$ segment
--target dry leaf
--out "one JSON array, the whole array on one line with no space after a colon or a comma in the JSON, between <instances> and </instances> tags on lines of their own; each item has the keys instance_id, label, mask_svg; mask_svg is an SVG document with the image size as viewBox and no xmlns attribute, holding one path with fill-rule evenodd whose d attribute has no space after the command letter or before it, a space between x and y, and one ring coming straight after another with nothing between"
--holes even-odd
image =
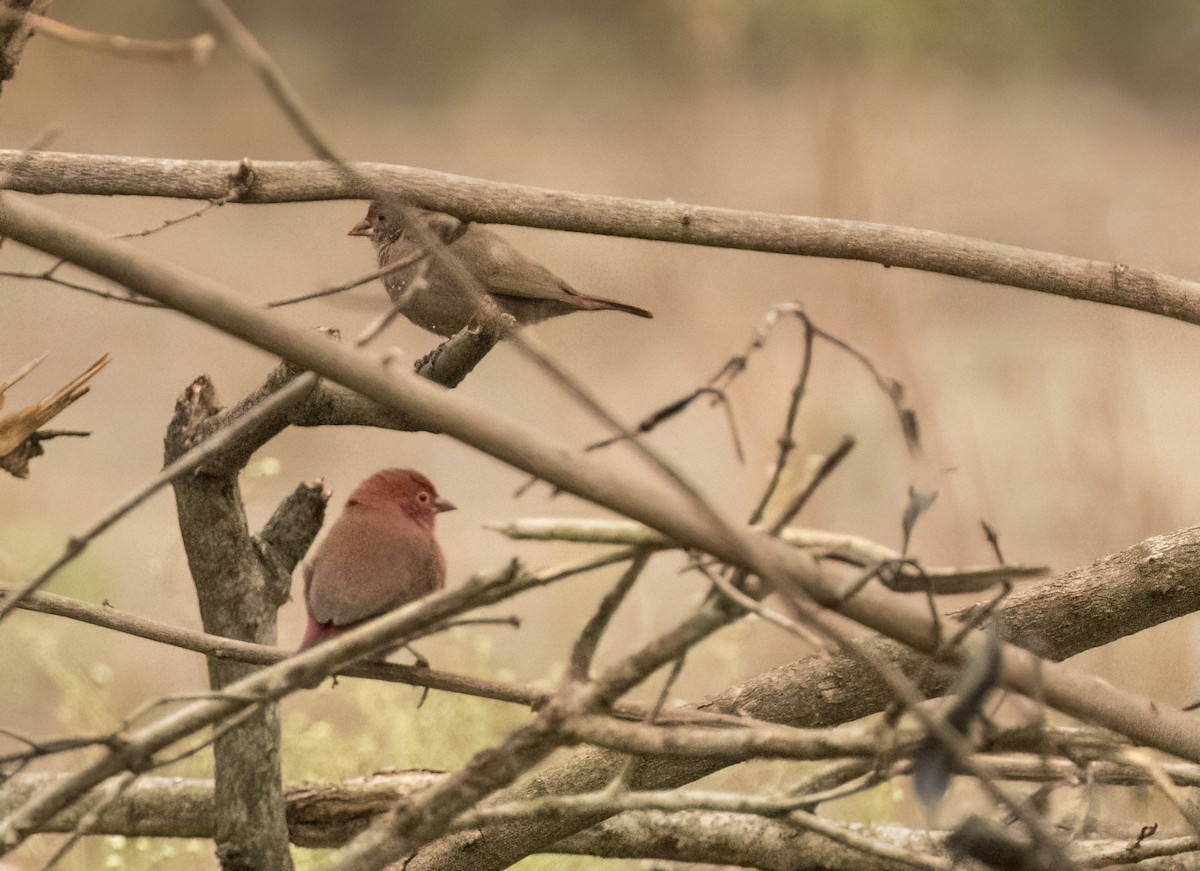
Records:
<instances>
[{"instance_id":1,"label":"dry leaf","mask_svg":"<svg viewBox=\"0 0 1200 871\"><path fill-rule=\"evenodd\" d=\"M88 391L87 382L99 372L109 361L109 355L105 354L80 375L46 398L13 414L0 417L0 457L15 450L39 429ZM0 402L3 397L3 392L25 376L45 357L26 365L0 387Z\"/></svg>"}]
</instances>

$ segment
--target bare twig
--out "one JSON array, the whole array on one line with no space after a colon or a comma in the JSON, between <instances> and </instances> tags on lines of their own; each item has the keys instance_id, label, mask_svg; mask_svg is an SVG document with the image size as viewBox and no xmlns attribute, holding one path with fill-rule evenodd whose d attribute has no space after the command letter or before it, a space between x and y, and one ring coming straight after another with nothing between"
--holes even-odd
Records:
<instances>
[{"instance_id":1,"label":"bare twig","mask_svg":"<svg viewBox=\"0 0 1200 871\"><path fill-rule=\"evenodd\" d=\"M1017 564L1000 566L926 567L916 568L897 551L863 537L812 529L790 528L781 531L778 537L788 545L805 550L818 560L831 560L870 569L872 578L890 566L884 580L889 589L899 592L923 592L931 585L938 594L980 592L1007 581L1043 577L1049 573L1049 567ZM485 523L484 526L515 540L534 540L674 548L680 546L653 530L636 522L623 520L549 518L522 518L500 522Z\"/></svg>"},{"instance_id":2,"label":"bare twig","mask_svg":"<svg viewBox=\"0 0 1200 871\"><path fill-rule=\"evenodd\" d=\"M121 239L143 238L188 221L201 217L209 211L241 199L253 184L254 176L252 165L244 158L239 164L237 172L230 177L228 190L221 196L210 200L199 208L174 218L167 219L154 227L119 234L113 238Z\"/></svg>"},{"instance_id":3,"label":"bare twig","mask_svg":"<svg viewBox=\"0 0 1200 871\"><path fill-rule=\"evenodd\" d=\"M456 819L453 828L457 830L477 828L500 823L509 824L547 817L575 817L584 820L638 810L653 810L678 812L698 809L729 813L749 813L782 818L799 829L818 833L838 843L871 856L901 862L909 867L934 871L951 871L951 860L926 855L866 836L850 828L805 812L802 799L791 797L757 796L688 790L680 791L611 793L605 792L543 798L502 804L489 804L464 813Z\"/></svg>"},{"instance_id":4,"label":"bare twig","mask_svg":"<svg viewBox=\"0 0 1200 871\"><path fill-rule=\"evenodd\" d=\"M811 370L814 330L810 320L805 315L802 319L804 329L802 361L796 384L792 392L782 432L777 441L779 449L770 479L748 521L751 526L761 521L768 505L782 479L790 454L795 449L794 431L800 405L804 395ZM759 348L766 339L763 332L763 341L752 342L751 348L741 356L742 364L732 371L741 372L752 349ZM774 322L768 320L778 309L772 309L764 320L764 325ZM778 524L780 529L789 523L791 518Z\"/></svg>"},{"instance_id":5,"label":"bare twig","mask_svg":"<svg viewBox=\"0 0 1200 871\"><path fill-rule=\"evenodd\" d=\"M205 33L186 39L176 40L151 40L104 34L88 31L33 13L16 13L0 8L0 19L20 19L38 33L72 46L134 59L183 62L200 64L207 61L215 47L215 41L211 34Z\"/></svg>"},{"instance_id":6,"label":"bare twig","mask_svg":"<svg viewBox=\"0 0 1200 871\"><path fill-rule=\"evenodd\" d=\"M123 795L136 779L136 775L128 772L107 782L102 788L103 795L82 815L67 840L59 846L42 867L43 871L50 871L75 846L82 837L90 833L97 824L102 814Z\"/></svg>"},{"instance_id":7,"label":"bare twig","mask_svg":"<svg viewBox=\"0 0 1200 871\"><path fill-rule=\"evenodd\" d=\"M635 435L642 435L650 433L660 425L686 410L696 400L705 396L711 397L713 404L720 403L728 407L728 400L724 392L711 386L702 386L682 397L654 411L633 427L629 433L622 433L599 440L585 446L583 451L588 452L608 447ZM740 458L742 453L740 442L736 437L736 430L734 434L735 448Z\"/></svg>"},{"instance_id":8,"label":"bare twig","mask_svg":"<svg viewBox=\"0 0 1200 871\"><path fill-rule=\"evenodd\" d=\"M0 754L0 768L12 765L12 769L0 770L0 782L22 770L33 761L50 756L108 743L111 736L76 737L59 739L41 740L31 738L7 728L0 728L0 735L23 744L28 749Z\"/></svg>"},{"instance_id":9,"label":"bare twig","mask_svg":"<svg viewBox=\"0 0 1200 871\"><path fill-rule=\"evenodd\" d=\"M73 619L224 660L260 665L271 665L286 659L293 651L216 636L121 612L109 607L96 605L45 592L28 595L19 607L29 610ZM551 695L545 691L513 684L458 675L429 668L421 668L377 661L355 663L337 671L338 675L407 684L534 707L542 706ZM614 554L554 567L534 573L547 584L609 565L615 561L629 558L629 554ZM39 752L57 753L78 748L76 744L64 745L42 741L35 745ZM621 712L624 716L641 718L645 710L637 706L625 706ZM0 602L6 601L13 591L0 588ZM86 741L88 747L95 739L76 739ZM0 755L0 765L7 760Z\"/></svg>"},{"instance_id":10,"label":"bare twig","mask_svg":"<svg viewBox=\"0 0 1200 871\"><path fill-rule=\"evenodd\" d=\"M836 468L852 449L856 442L851 436L845 436L834 450L822 459L820 465L802 491L794 497L771 525L769 534L778 537L803 508L819 486ZM765 496L762 505L766 506L769 496ZM780 463L785 460L781 457Z\"/></svg>"},{"instance_id":11,"label":"bare twig","mask_svg":"<svg viewBox=\"0 0 1200 871\"><path fill-rule=\"evenodd\" d=\"M860 260L951 275L1140 310L1200 325L1200 284L1127 264L1083 259L928 230L837 219L781 215L654 200L640 200L570 192L474 179L454 174L386 164L352 164L357 179L322 161L278 162L255 162L256 182L242 202L255 203L375 198L380 191L403 194L420 206L446 212L469 220L805 256ZM108 196L151 196L204 199L222 196L238 163L42 152L25 162L20 150L0 150L0 170L10 169L10 189L38 194L63 193Z\"/></svg>"},{"instance_id":12,"label":"bare twig","mask_svg":"<svg viewBox=\"0 0 1200 871\"><path fill-rule=\"evenodd\" d=\"M649 559L650 551L643 549L637 552L616 585L603 599L600 606L579 635L571 654L567 676L569 680L580 682L588 680L591 665L601 638L617 609L644 569Z\"/></svg>"},{"instance_id":13,"label":"bare twig","mask_svg":"<svg viewBox=\"0 0 1200 871\"><path fill-rule=\"evenodd\" d=\"M340 165L342 161L329 149L324 138L317 131L315 123L303 106L299 97L283 75L272 58L223 2L219 0L197 0L198 4L209 14L224 35L253 66L274 100L285 112L289 119L311 150L324 160Z\"/></svg>"},{"instance_id":14,"label":"bare twig","mask_svg":"<svg viewBox=\"0 0 1200 871\"><path fill-rule=\"evenodd\" d=\"M364 285L412 265L429 256L428 252L420 251L408 257L400 259L388 265L350 282L299 295L269 302L265 306L271 308L283 307L315 299L342 293Z\"/></svg>"},{"instance_id":15,"label":"bare twig","mask_svg":"<svg viewBox=\"0 0 1200 871\"><path fill-rule=\"evenodd\" d=\"M988 543L996 557L998 563L1003 564L1004 560L999 545L999 536L992 526L985 521L981 521L981 526Z\"/></svg>"},{"instance_id":16,"label":"bare twig","mask_svg":"<svg viewBox=\"0 0 1200 871\"><path fill-rule=\"evenodd\" d=\"M26 272L0 271L0 276L21 280L44 281L103 299L117 301L143 307L154 308L165 308L161 303L131 295L114 293L61 278L53 274L59 263L54 266L41 272Z\"/></svg>"}]
</instances>

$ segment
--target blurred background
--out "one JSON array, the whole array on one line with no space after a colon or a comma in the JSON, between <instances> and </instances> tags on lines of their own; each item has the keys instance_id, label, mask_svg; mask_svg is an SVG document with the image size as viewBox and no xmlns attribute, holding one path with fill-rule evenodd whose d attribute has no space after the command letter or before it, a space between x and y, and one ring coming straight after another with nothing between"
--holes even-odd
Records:
<instances>
[{"instance_id":1,"label":"blurred background","mask_svg":"<svg viewBox=\"0 0 1200 871\"><path fill-rule=\"evenodd\" d=\"M571 190L923 227L1191 277L1199 277L1200 10L1192 2L815 2L714 0L362 2L331 4L232 3L305 98L330 140L346 156ZM770 305L792 300L902 383L923 427L924 457L910 458L889 405L859 364L822 345L798 430L796 469L850 432L860 443L799 521L900 546L900 516L910 482L941 493L915 534L913 552L931 564L988 563L980 519L997 528L1006 558L1067 569L1197 520L1200 473L1193 458L1200 408L1185 386L1200 379L1200 341L1194 327L1135 312L873 265L504 228L505 236L579 289L653 309L653 322L604 313L559 319L532 330L629 423L695 388L742 348ZM98 299L47 284L0 278L0 377L48 350L48 360L7 398L11 410L43 396L107 351L114 360L56 426L92 430L90 439L52 441L26 481L0 477L0 582L14 586L37 572L79 531L160 469L163 434L177 396L199 374L209 374L227 405L258 385L276 361L178 315ZM154 65L76 49L36 36L0 98L0 147L22 148L53 128L50 150L181 158L305 160L309 155L243 61L223 46L205 67ZM256 457L241 482L256 529L299 481L324 477L336 512L356 482L382 466L415 466L461 507L438 524L453 584L518 554L537 567L583 555L587 546L510 543L480 525L521 516L607 516L594 506L538 488L513 498L526 476L441 436L330 429L286 432ZM207 687L200 657L55 618L19 612L0 631L2 726L41 736L107 730L143 699ZM419 713L412 688L345 682L285 702L287 777L342 777L413 765L451 767L526 715L503 706L435 696ZM342 282L375 268L369 243L346 235L365 202L226 207L134 243L264 302ZM738 463L723 413L699 406L650 437L732 515L746 516L767 479L800 357L800 327L783 321L731 393L746 460ZM169 494L161 494L88 550L50 589L183 626L200 626ZM522 629L464 628L420 645L436 667L553 686L575 633L616 575L608 571L529 596L500 611L521 616ZM533 423L566 445L579 447L603 435L587 415L507 348L498 348L459 389L501 413ZM1173 706L1197 697L1192 617L1079 657L1081 666ZM691 658L674 695L693 700L806 651L794 638L744 625L725 632ZM174 40L209 29L192 4L56 0L49 14L78 28ZM601 658L652 636L705 592L670 556L657 558L622 614ZM47 205L113 233L145 229L195 209L194 202L54 196ZM65 868L116 858L132 867L212 865L211 845L108 842L78 848ZM379 284L281 311L293 323L358 333L386 304ZM416 359L437 339L402 321L379 342ZM281 612L280 644L298 644L304 613L298 597ZM0 270L35 269L46 260L10 243L0 253ZM604 453L606 463L641 468L620 446ZM447 715L478 734L446 733ZM200 757L181 773L204 773Z\"/></svg>"}]
</instances>

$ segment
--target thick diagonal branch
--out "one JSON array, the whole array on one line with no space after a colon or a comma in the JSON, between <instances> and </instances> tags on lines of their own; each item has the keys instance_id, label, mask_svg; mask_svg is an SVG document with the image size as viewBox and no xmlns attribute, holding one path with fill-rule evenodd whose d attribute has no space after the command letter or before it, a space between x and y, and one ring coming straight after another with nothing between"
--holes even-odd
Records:
<instances>
[{"instance_id":1,"label":"thick diagonal branch","mask_svg":"<svg viewBox=\"0 0 1200 871\"><path fill-rule=\"evenodd\" d=\"M778 542L745 531L732 537L712 527L693 506L640 477L610 468L552 442L536 429L507 420L465 397L434 387L423 379L401 377L384 369L376 359L296 328L270 313L259 309L217 283L106 238L94 231L6 194L0 197L0 233L71 261L335 381L518 468L530 472L563 489L660 530L671 539L767 578L774 585L839 609L844 615L918 650L931 652L938 648L938 635L927 610L907 597L870 587L843 604L833 583L817 571L811 559ZM1190 759L1200 760L1200 726L1192 718L1159 710L1148 701L1094 679L1047 664L1009 645L1004 651L1003 685L1041 698L1064 712L1120 731L1144 743ZM949 650L946 655L955 660L962 652Z\"/></svg>"}]
</instances>

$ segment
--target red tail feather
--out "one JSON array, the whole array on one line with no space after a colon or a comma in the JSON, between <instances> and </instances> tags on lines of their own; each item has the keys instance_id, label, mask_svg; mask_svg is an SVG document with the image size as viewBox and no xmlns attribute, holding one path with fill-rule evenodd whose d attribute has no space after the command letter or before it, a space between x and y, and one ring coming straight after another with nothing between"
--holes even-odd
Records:
<instances>
[{"instance_id":1,"label":"red tail feather","mask_svg":"<svg viewBox=\"0 0 1200 871\"><path fill-rule=\"evenodd\" d=\"M309 615L305 634L298 651L303 651L317 644L335 637L346 631L350 627L344 626L337 626L332 623L320 624Z\"/></svg>"}]
</instances>

